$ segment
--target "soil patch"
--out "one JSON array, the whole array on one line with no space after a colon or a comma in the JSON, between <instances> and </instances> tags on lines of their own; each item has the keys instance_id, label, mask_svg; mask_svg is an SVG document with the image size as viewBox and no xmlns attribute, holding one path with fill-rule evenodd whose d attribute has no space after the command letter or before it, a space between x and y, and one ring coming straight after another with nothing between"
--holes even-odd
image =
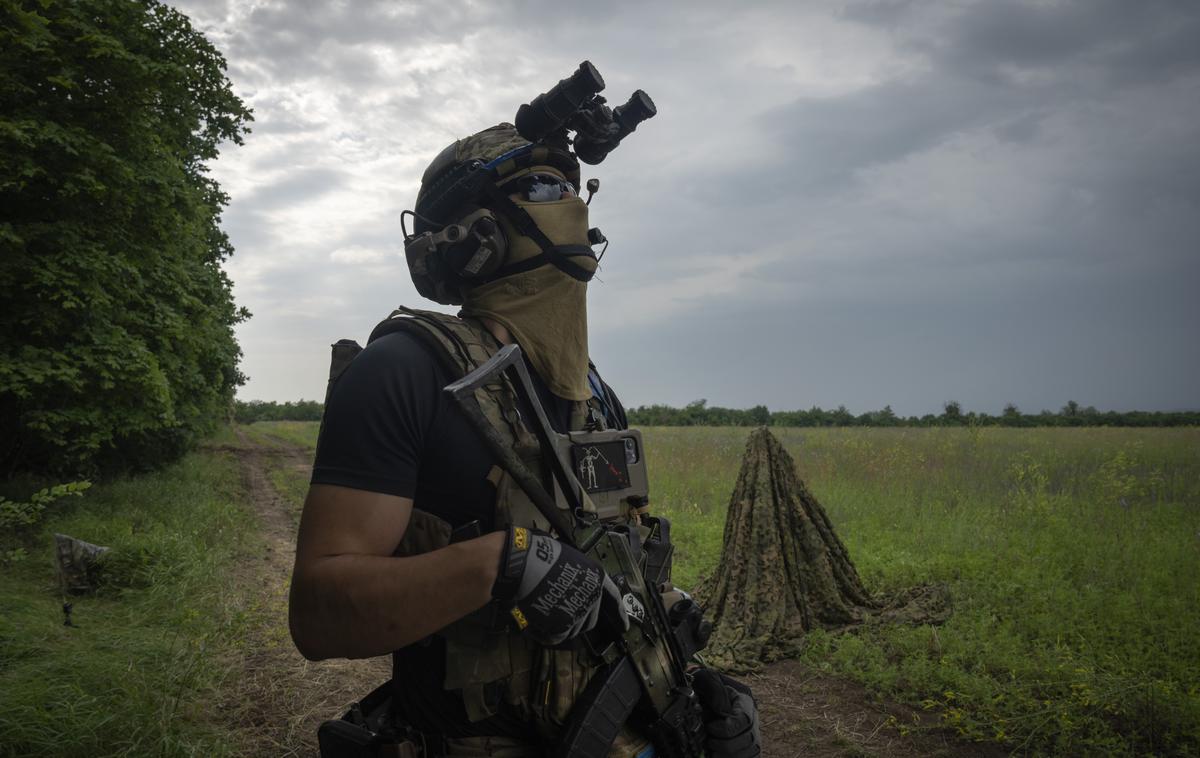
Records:
<instances>
[{"instance_id":1,"label":"soil patch","mask_svg":"<svg viewBox=\"0 0 1200 758\"><path fill-rule=\"evenodd\" d=\"M758 699L764 739L764 755L771 758L812 757L904 757L933 756L977 758L997 758L1010 754L997 744L964 742L952 731L939 727L937 714L876 698L860 685L815 671L795 661L785 661L767 666L762 672L745 677Z\"/></svg>"}]
</instances>

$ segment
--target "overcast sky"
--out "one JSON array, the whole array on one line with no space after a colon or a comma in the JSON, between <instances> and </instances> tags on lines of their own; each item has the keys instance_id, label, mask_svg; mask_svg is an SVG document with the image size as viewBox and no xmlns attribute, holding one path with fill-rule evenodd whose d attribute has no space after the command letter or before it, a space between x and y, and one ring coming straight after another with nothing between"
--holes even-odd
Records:
<instances>
[{"instance_id":1,"label":"overcast sky","mask_svg":"<svg viewBox=\"0 0 1200 758\"><path fill-rule=\"evenodd\" d=\"M1010 401L1029 413L1075 401L1105 409L1200 408L1200 3L1121 0L931 2L452 2L189 0L177 3L225 54L235 90L256 112L245 147L227 147L212 171L232 198L223 221L237 252L227 265L238 302L255 313L238 331L249 379L241 399L321 399L331 341L364 337L396 305L437 308L418 297L404 265L399 213L413 204L422 170L452 140L513 117L515 109L590 59L603 74L614 102L640 87L652 95L660 112L585 176L602 179L590 216L612 242L588 297L593 359L628 405L708 400L710 404L780 410L844 404L856 414L889 404L902 415L937 412L952 398L968 409L997 412Z\"/></svg>"}]
</instances>

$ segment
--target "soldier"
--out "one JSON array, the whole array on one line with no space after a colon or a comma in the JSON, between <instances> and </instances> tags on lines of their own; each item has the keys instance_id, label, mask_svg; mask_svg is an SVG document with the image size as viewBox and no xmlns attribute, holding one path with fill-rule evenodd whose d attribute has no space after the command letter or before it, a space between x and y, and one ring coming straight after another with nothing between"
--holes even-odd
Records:
<instances>
[{"instance_id":1,"label":"soldier","mask_svg":"<svg viewBox=\"0 0 1200 758\"><path fill-rule=\"evenodd\" d=\"M498 462L478 431L441 390L508 343L520 344L540 401L556 431L626 427L623 406L588 361L586 290L599 262L591 244L601 236L588 228L588 205L579 195L579 163L562 141L530 142L510 124L501 124L446 147L424 173L405 252L419 292L443 304L463 306L458 317L401 308L376 328L368 344L331 382L310 487L300 525L290 601L291 635L302 654L311 660L394 655L389 709L424 744L427 755L544 756L600 662L582 641L603 613L622 606L622 598L600 564L550 535L550 526ZM709 755L758 755L757 719L748 690L706 674L696 691L704 697ZM496 389L480 403L486 416L534 470L545 470L540 451L522 420L533 416L517 399ZM612 747L612 756L653 756L647 737L627 725ZM633 504L620 517L635 525L641 515Z\"/></svg>"}]
</instances>

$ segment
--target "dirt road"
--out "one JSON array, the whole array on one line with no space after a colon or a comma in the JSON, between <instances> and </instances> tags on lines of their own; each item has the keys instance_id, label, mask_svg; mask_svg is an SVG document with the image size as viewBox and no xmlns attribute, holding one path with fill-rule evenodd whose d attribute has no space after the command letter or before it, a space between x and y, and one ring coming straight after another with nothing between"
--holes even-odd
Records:
<instances>
[{"instance_id":1,"label":"dirt road","mask_svg":"<svg viewBox=\"0 0 1200 758\"><path fill-rule=\"evenodd\" d=\"M280 442L267 446L240 431L236 454L242 470L243 485L259 519L264 547L262 554L239 567L237 578L242 595L251 598L251 617L260 619L228 681L222 707L246 738L248 756L317 756L316 731L321 721L339 716L347 706L390 677L390 658L307 662L292 645L287 626L287 592L293 563L299 504L280 492L272 482L272 471L278 470L307 477L312 455L309 449Z\"/></svg>"},{"instance_id":2,"label":"dirt road","mask_svg":"<svg viewBox=\"0 0 1200 758\"><path fill-rule=\"evenodd\" d=\"M390 660L306 662L295 650L287 633L286 602L300 504L273 485L273 472L305 477L311 463L311 450L280 441L261 442L239 430L239 443L234 451L240 464L245 490L260 520L264 552L241 566L237 574L238 594L250 599L249 614L259 620L243 652L230 665L231 673L222 696L222 710L245 736L249 756L316 756L316 727L390 676ZM875 699L862 686L818 673L792 661L770 666L764 673L747 677L759 702L767 757L809 756L828 757L1007 756L998 746L963 743L937 727L936 718L911 707Z\"/></svg>"}]
</instances>

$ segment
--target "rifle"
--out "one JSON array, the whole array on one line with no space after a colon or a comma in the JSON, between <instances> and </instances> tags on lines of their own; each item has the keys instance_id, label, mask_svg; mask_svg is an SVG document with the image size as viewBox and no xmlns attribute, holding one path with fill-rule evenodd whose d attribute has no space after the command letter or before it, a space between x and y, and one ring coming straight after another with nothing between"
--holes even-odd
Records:
<instances>
[{"instance_id":1,"label":"rifle","mask_svg":"<svg viewBox=\"0 0 1200 758\"><path fill-rule=\"evenodd\" d=\"M632 718L645 729L660 756L667 758L695 758L703 754L701 709L685 666L707 640L706 630L698 622L699 608L679 603L668 616L656 581L649 581L637 557L643 550L638 528L601 521L567 460L568 449L580 435L560 435L552 429L535 391L518 344L506 345L472 373L445 387L501 463L525 492L561 540L598 562L621 590L624 605L586 636L586 643L603 664L577 700L552 755L604 758L622 726ZM535 414L532 426L565 507L560 507L555 497L509 447L481 411L473 393L503 375L517 395ZM662 518L654 524L660 538L669 542L669 524ZM626 613L632 622L627 624L618 614ZM613 433L600 432L607 441Z\"/></svg>"}]
</instances>

